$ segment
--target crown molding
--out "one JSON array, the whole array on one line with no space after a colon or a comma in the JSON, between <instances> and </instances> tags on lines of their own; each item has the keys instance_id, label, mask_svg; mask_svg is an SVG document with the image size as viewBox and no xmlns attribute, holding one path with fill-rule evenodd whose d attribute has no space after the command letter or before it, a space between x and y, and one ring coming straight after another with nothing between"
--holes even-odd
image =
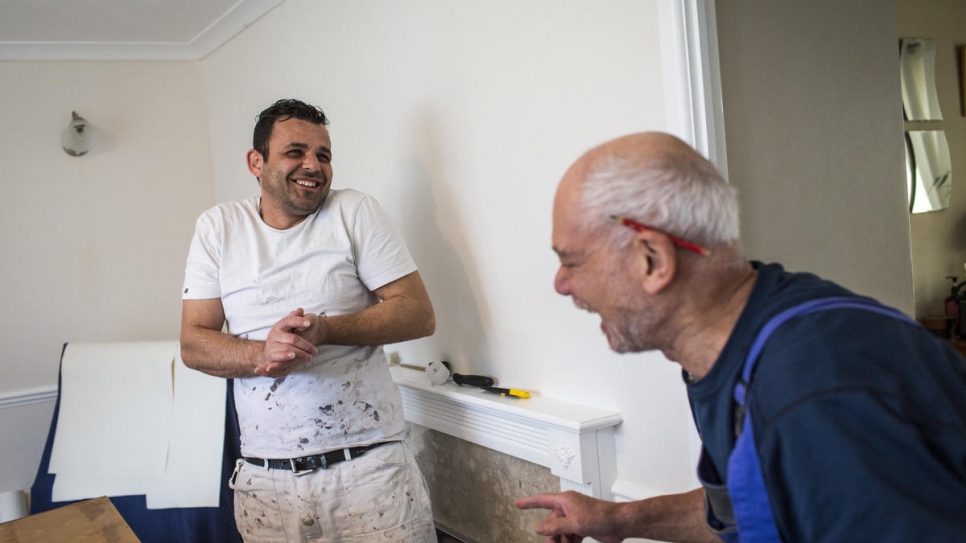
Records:
<instances>
[{"instance_id":1,"label":"crown molding","mask_svg":"<svg viewBox=\"0 0 966 543\"><path fill-rule=\"evenodd\" d=\"M0 61L90 61L94 60L119 61L200 60L216 50L285 0L239 0L235 5L188 42L26 42L0 41Z\"/></svg>"}]
</instances>

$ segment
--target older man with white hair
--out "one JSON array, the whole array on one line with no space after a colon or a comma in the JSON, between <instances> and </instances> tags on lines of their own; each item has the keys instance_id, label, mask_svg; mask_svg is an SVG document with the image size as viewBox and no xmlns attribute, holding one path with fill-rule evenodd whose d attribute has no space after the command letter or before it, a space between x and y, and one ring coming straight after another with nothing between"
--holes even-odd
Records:
<instances>
[{"instance_id":1,"label":"older man with white hair","mask_svg":"<svg viewBox=\"0 0 966 543\"><path fill-rule=\"evenodd\" d=\"M681 140L662 133L640 133L616 139L589 151L568 170L559 185L554 205L552 246L561 260L554 287L579 307L597 313L611 348L621 353L657 349L680 366L703 449L697 472L703 487L688 492L625 503L604 502L571 491L517 499L516 506L551 510L536 530L550 541L580 541L584 536L615 543L632 536L665 541L746 541L825 542L860 541L955 541L966 535L966 362L950 346L901 313L811 274L786 272L780 265L748 261L740 248L736 193L708 161Z\"/></svg>"}]
</instances>

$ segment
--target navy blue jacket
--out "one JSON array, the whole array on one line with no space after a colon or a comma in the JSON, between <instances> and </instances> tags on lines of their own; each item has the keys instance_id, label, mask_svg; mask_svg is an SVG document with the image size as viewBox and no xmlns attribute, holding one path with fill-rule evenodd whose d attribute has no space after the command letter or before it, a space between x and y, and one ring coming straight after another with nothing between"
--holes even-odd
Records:
<instances>
[{"instance_id":1,"label":"navy blue jacket","mask_svg":"<svg viewBox=\"0 0 966 543\"><path fill-rule=\"evenodd\" d=\"M966 361L946 343L919 326L860 310L840 309L798 317L777 330L762 352L751 386L752 418L765 482L781 537L787 542L896 541L966 541ZM780 311L807 300L831 296L855 296L848 290L810 274L788 274L780 265L755 263L759 277L733 332L713 369L700 381L688 384L689 399L703 442L722 480L727 482L727 461L735 441L732 392L752 341L764 323Z\"/></svg>"}]
</instances>

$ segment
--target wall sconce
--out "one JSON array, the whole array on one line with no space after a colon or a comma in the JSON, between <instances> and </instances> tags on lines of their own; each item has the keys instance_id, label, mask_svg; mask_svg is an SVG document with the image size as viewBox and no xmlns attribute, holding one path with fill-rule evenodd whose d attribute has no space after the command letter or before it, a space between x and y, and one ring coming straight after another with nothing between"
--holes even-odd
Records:
<instances>
[{"instance_id":1,"label":"wall sconce","mask_svg":"<svg viewBox=\"0 0 966 543\"><path fill-rule=\"evenodd\" d=\"M88 152L90 145L90 135L87 129L87 121L76 113L72 111L72 119L68 126L63 131L61 135L61 142L63 150L70 156L82 156Z\"/></svg>"}]
</instances>

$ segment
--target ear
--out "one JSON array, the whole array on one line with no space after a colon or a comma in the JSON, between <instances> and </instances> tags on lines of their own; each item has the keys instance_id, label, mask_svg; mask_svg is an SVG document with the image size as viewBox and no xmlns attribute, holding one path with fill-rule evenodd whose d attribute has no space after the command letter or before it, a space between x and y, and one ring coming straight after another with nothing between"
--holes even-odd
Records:
<instances>
[{"instance_id":1,"label":"ear","mask_svg":"<svg viewBox=\"0 0 966 543\"><path fill-rule=\"evenodd\" d=\"M653 231L644 231L638 233L634 243L640 260L642 272L641 277L643 290L649 294L657 294L666 288L672 281L676 273L677 263L677 254L673 242L664 234Z\"/></svg>"},{"instance_id":2,"label":"ear","mask_svg":"<svg viewBox=\"0 0 966 543\"><path fill-rule=\"evenodd\" d=\"M260 179L262 172L262 168L264 161L264 157L256 149L250 149L247 154L246 158L249 171L256 177Z\"/></svg>"}]
</instances>

